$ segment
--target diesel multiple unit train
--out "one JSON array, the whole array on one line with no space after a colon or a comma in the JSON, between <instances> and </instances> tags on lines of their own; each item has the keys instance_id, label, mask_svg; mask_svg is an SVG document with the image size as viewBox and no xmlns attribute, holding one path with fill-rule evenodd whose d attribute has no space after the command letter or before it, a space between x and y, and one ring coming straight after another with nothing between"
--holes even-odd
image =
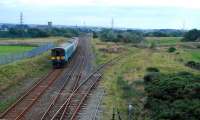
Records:
<instances>
[{"instance_id":1,"label":"diesel multiple unit train","mask_svg":"<svg viewBox=\"0 0 200 120\"><path fill-rule=\"evenodd\" d=\"M53 68L60 68L64 67L65 63L70 59L75 52L77 48L78 44L79 41L77 37L75 37L71 39L68 43L64 44L59 47L56 47L51 50L51 57Z\"/></svg>"}]
</instances>

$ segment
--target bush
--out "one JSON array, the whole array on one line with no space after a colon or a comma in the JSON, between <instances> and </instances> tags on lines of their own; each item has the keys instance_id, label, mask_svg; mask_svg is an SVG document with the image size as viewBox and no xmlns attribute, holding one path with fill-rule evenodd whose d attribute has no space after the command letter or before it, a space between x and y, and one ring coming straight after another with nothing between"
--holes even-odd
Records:
<instances>
[{"instance_id":1,"label":"bush","mask_svg":"<svg viewBox=\"0 0 200 120\"><path fill-rule=\"evenodd\" d=\"M200 63L193 61L188 61L185 65L191 68L195 69L200 70Z\"/></svg>"},{"instance_id":2,"label":"bush","mask_svg":"<svg viewBox=\"0 0 200 120\"><path fill-rule=\"evenodd\" d=\"M148 72L159 72L159 69L154 67L149 67L145 70Z\"/></svg>"},{"instance_id":3,"label":"bush","mask_svg":"<svg viewBox=\"0 0 200 120\"><path fill-rule=\"evenodd\" d=\"M194 29L191 30L186 33L185 34L183 39L181 40L183 41L187 41L185 42L189 41L193 42L198 40L200 37L200 30Z\"/></svg>"},{"instance_id":4,"label":"bush","mask_svg":"<svg viewBox=\"0 0 200 120\"><path fill-rule=\"evenodd\" d=\"M154 42L153 41L150 45L151 50L152 49L155 49L157 46L158 45Z\"/></svg>"},{"instance_id":5,"label":"bush","mask_svg":"<svg viewBox=\"0 0 200 120\"><path fill-rule=\"evenodd\" d=\"M158 79L156 78L160 75L159 74L158 72L149 72L151 73L147 73L144 77L144 82L146 83L151 82L156 79Z\"/></svg>"},{"instance_id":6,"label":"bush","mask_svg":"<svg viewBox=\"0 0 200 120\"><path fill-rule=\"evenodd\" d=\"M200 118L199 113L200 115L200 93L199 95L200 89L200 76L196 76L190 73L186 72L179 72L181 73L171 74L160 74L156 77L146 83L145 81L145 90L147 93L147 97L148 95L147 101L145 107L150 110L151 115L153 120L199 120Z\"/></svg>"},{"instance_id":7,"label":"bush","mask_svg":"<svg viewBox=\"0 0 200 120\"><path fill-rule=\"evenodd\" d=\"M176 50L176 48L174 47L170 47L168 50L169 53L175 52Z\"/></svg>"}]
</instances>

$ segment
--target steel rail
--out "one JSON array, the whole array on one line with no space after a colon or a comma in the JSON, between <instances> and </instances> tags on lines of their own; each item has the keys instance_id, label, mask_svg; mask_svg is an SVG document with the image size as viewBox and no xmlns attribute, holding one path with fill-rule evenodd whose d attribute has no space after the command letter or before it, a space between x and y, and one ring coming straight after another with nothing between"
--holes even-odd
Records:
<instances>
[{"instance_id":1,"label":"steel rail","mask_svg":"<svg viewBox=\"0 0 200 120\"><path fill-rule=\"evenodd\" d=\"M93 72L85 79L86 80L82 82L76 89L77 90L74 90L65 102L60 108L54 115L52 119L50 120L52 120L56 119L57 115L67 106L68 106L70 101L75 94L80 88L82 86L88 81L89 81L92 76L93 76L103 68L107 65L113 62L114 61L119 59L121 57L119 56L117 57L116 57L101 65Z\"/></svg>"},{"instance_id":2,"label":"steel rail","mask_svg":"<svg viewBox=\"0 0 200 120\"><path fill-rule=\"evenodd\" d=\"M32 95L30 94L35 92L34 91L38 88L45 88L43 89L42 89L40 93L38 94L37 95L34 99L31 99L31 103L28 104L24 110L22 110L22 112L18 114L18 113L15 112L17 116L16 116L15 120L16 120L20 119L23 115L33 104L42 94L55 80L62 72L62 70L54 70L50 72L47 75L41 79L31 88L26 92L25 93L24 95L13 104L2 114L0 118L3 118L7 116L5 115L8 115L11 110L15 108L18 104L22 103L23 100L27 101L26 98L27 97L31 97L28 95ZM50 82L46 85L48 86L40 86L43 82L47 82L45 81ZM52 75L55 74L54 78L53 79L49 79L48 81L48 78Z\"/></svg>"},{"instance_id":3,"label":"steel rail","mask_svg":"<svg viewBox=\"0 0 200 120\"><path fill-rule=\"evenodd\" d=\"M92 85L91 85L86 93L85 95L84 93L84 95L76 109L73 113L70 119L70 120L74 120L75 117L79 110L80 110L81 106L86 99L89 94L94 86L95 86L101 77L100 75L96 80L96 81L93 82Z\"/></svg>"},{"instance_id":4,"label":"steel rail","mask_svg":"<svg viewBox=\"0 0 200 120\"><path fill-rule=\"evenodd\" d=\"M73 77L75 75L75 71L80 64L79 62L76 66L73 66L72 70L70 72L68 77L67 77L65 82L59 91L57 95L54 99L53 101L47 109L43 115L41 119L42 120L43 120L47 117L48 113L50 110L55 104L59 98L63 91L65 87L68 83L72 75Z\"/></svg>"}]
</instances>

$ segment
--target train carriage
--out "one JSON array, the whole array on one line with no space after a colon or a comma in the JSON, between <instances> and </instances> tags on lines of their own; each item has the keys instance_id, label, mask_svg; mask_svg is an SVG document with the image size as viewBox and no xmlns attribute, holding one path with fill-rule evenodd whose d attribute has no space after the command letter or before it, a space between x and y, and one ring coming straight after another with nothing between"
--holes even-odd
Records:
<instances>
[{"instance_id":1,"label":"train carriage","mask_svg":"<svg viewBox=\"0 0 200 120\"><path fill-rule=\"evenodd\" d=\"M70 59L75 52L77 48L78 42L78 38L74 38L67 43L62 45L63 46L53 48L51 51L51 56L52 64L54 68L59 68L64 67L65 63Z\"/></svg>"}]
</instances>

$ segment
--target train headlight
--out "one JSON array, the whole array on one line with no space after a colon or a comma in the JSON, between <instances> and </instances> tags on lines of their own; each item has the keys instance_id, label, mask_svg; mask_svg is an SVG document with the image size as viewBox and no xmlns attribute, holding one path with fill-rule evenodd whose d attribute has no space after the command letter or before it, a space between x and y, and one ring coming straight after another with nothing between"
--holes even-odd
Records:
<instances>
[{"instance_id":1,"label":"train headlight","mask_svg":"<svg viewBox=\"0 0 200 120\"><path fill-rule=\"evenodd\" d=\"M57 60L60 60L60 57L58 55Z\"/></svg>"},{"instance_id":2,"label":"train headlight","mask_svg":"<svg viewBox=\"0 0 200 120\"><path fill-rule=\"evenodd\" d=\"M51 57L52 60L55 60L55 57Z\"/></svg>"},{"instance_id":3,"label":"train headlight","mask_svg":"<svg viewBox=\"0 0 200 120\"><path fill-rule=\"evenodd\" d=\"M64 60L66 58L63 56L62 55L61 60Z\"/></svg>"}]
</instances>

